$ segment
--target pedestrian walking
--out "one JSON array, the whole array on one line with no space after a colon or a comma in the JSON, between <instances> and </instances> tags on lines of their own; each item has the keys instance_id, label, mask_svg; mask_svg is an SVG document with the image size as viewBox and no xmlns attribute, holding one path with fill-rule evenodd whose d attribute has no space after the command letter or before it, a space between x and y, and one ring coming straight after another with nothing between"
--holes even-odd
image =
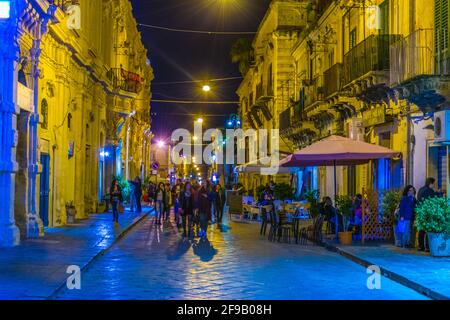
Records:
<instances>
[{"instance_id":1,"label":"pedestrian walking","mask_svg":"<svg viewBox=\"0 0 450 320\"><path fill-rule=\"evenodd\" d=\"M180 196L183 189L183 187L181 179L178 179L176 185L173 186L172 191L172 199L174 203L174 211L175 219L177 226L177 227L181 227L181 215L179 214L180 204Z\"/></svg>"},{"instance_id":2,"label":"pedestrian walking","mask_svg":"<svg viewBox=\"0 0 450 320\"><path fill-rule=\"evenodd\" d=\"M166 221L170 220L170 213L172 205L172 199L171 186L169 182L167 182L165 186L166 197L164 203L164 221Z\"/></svg>"},{"instance_id":3,"label":"pedestrian walking","mask_svg":"<svg viewBox=\"0 0 450 320\"><path fill-rule=\"evenodd\" d=\"M223 213L225 202L225 193L220 184L215 185L214 196L214 202L213 204L216 217L217 223L220 224L222 223Z\"/></svg>"},{"instance_id":4,"label":"pedestrian walking","mask_svg":"<svg viewBox=\"0 0 450 320\"><path fill-rule=\"evenodd\" d=\"M161 219L163 218L164 212L164 204L166 200L166 193L165 186L163 182L160 182L157 189L155 193L155 204L157 216L156 217L156 224L159 225L161 224Z\"/></svg>"},{"instance_id":5,"label":"pedestrian walking","mask_svg":"<svg viewBox=\"0 0 450 320\"><path fill-rule=\"evenodd\" d=\"M113 179L110 189L110 199L112 207L113 217L113 221L116 225L118 222L119 210L119 206L123 200L121 187L120 187L118 179Z\"/></svg>"},{"instance_id":6,"label":"pedestrian walking","mask_svg":"<svg viewBox=\"0 0 450 320\"><path fill-rule=\"evenodd\" d=\"M208 191L206 181L201 186L198 197L199 222L200 228L200 232L199 236L203 241L207 239L207 231L209 222L211 219L211 193L210 195L211 190Z\"/></svg>"},{"instance_id":7,"label":"pedestrian walking","mask_svg":"<svg viewBox=\"0 0 450 320\"><path fill-rule=\"evenodd\" d=\"M191 188L191 183L187 181L184 187L180 194L180 211L182 219L183 231L183 236L184 238L192 236L192 227L194 211L194 196L193 191Z\"/></svg>"},{"instance_id":8,"label":"pedestrian walking","mask_svg":"<svg viewBox=\"0 0 450 320\"><path fill-rule=\"evenodd\" d=\"M440 194L435 191L435 182L436 182L435 178L431 177L430 177L426 179L425 186L419 189L419 191L417 197L417 202L421 202L425 200L430 198L440 196L438 195ZM429 248L428 241L426 241L426 232L422 230L420 231L419 232L419 238L418 251L424 251L429 252Z\"/></svg>"},{"instance_id":9,"label":"pedestrian walking","mask_svg":"<svg viewBox=\"0 0 450 320\"><path fill-rule=\"evenodd\" d=\"M397 239L399 239L399 243L397 245L401 247L411 247L411 231L412 223L414 220L415 215L414 212L417 201L415 197L416 191L414 187L409 184L404 190L399 206L399 210L398 223L395 231L397 234Z\"/></svg>"}]
</instances>

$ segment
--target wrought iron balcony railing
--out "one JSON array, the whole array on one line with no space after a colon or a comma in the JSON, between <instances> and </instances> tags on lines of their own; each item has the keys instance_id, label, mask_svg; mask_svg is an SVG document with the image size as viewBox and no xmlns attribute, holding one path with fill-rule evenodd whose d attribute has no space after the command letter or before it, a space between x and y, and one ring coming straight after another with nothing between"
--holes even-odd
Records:
<instances>
[{"instance_id":1,"label":"wrought iron balcony railing","mask_svg":"<svg viewBox=\"0 0 450 320\"><path fill-rule=\"evenodd\" d=\"M139 74L128 71L122 68L113 68L108 71L107 76L110 81L111 81L112 85L115 90L122 90L128 92L135 93L139 93L142 89L142 79Z\"/></svg>"},{"instance_id":2,"label":"wrought iron balcony railing","mask_svg":"<svg viewBox=\"0 0 450 320\"><path fill-rule=\"evenodd\" d=\"M323 101L325 96L324 80L324 76L323 75L319 75L314 78L310 85L305 88L305 108L306 108L319 101Z\"/></svg>"},{"instance_id":3,"label":"wrought iron balcony railing","mask_svg":"<svg viewBox=\"0 0 450 320\"><path fill-rule=\"evenodd\" d=\"M397 85L408 81L417 77L435 74L435 63L433 49L433 29L418 29L408 36L394 43L390 48L391 68L391 85Z\"/></svg>"},{"instance_id":4,"label":"wrought iron balcony railing","mask_svg":"<svg viewBox=\"0 0 450 320\"><path fill-rule=\"evenodd\" d=\"M343 65L342 63L338 63L336 64L335 64L330 68L324 72L324 97L326 98L331 96L337 93L341 90L342 86L343 78Z\"/></svg>"},{"instance_id":5,"label":"wrought iron balcony railing","mask_svg":"<svg viewBox=\"0 0 450 320\"><path fill-rule=\"evenodd\" d=\"M348 52L344 57L344 84L347 85L356 80L371 72L382 71L388 72L390 69L390 46L394 43L398 42L402 37L398 35L372 35L367 38Z\"/></svg>"}]
</instances>

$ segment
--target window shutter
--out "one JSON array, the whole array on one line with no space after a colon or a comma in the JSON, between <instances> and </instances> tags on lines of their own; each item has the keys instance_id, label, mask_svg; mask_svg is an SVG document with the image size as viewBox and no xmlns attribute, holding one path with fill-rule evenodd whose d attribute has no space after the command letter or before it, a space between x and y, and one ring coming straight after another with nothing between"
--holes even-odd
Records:
<instances>
[{"instance_id":1,"label":"window shutter","mask_svg":"<svg viewBox=\"0 0 450 320\"><path fill-rule=\"evenodd\" d=\"M438 72L442 74L443 73L447 73L447 63L449 44L449 0L435 0L435 48Z\"/></svg>"}]
</instances>

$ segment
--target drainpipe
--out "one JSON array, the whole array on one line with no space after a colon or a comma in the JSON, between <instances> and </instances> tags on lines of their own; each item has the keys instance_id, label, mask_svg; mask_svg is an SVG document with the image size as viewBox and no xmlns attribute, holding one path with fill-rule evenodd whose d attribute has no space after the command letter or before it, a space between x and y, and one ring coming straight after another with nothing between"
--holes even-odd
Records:
<instances>
[{"instance_id":1,"label":"drainpipe","mask_svg":"<svg viewBox=\"0 0 450 320\"><path fill-rule=\"evenodd\" d=\"M127 128L126 139L126 154L125 171L125 175L127 182L129 179L129 141L130 127Z\"/></svg>"},{"instance_id":2,"label":"drainpipe","mask_svg":"<svg viewBox=\"0 0 450 320\"><path fill-rule=\"evenodd\" d=\"M406 133L407 137L406 148L406 180L407 184L413 184L413 162L411 150L411 113L410 115L411 108L410 103L408 100L406 103L406 124L407 128Z\"/></svg>"}]
</instances>

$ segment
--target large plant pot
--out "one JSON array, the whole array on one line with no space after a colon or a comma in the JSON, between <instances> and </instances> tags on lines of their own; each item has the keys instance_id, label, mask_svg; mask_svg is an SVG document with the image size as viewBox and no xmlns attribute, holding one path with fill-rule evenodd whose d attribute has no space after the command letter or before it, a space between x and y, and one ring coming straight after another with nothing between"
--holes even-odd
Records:
<instances>
[{"instance_id":1,"label":"large plant pot","mask_svg":"<svg viewBox=\"0 0 450 320\"><path fill-rule=\"evenodd\" d=\"M450 257L450 235L441 234L433 233L428 233L428 238L429 242L430 252L433 257Z\"/></svg>"},{"instance_id":2,"label":"large plant pot","mask_svg":"<svg viewBox=\"0 0 450 320\"><path fill-rule=\"evenodd\" d=\"M353 232L339 232L338 237L339 235L339 242L343 245L352 245L352 240Z\"/></svg>"},{"instance_id":3,"label":"large plant pot","mask_svg":"<svg viewBox=\"0 0 450 320\"><path fill-rule=\"evenodd\" d=\"M67 218L66 220L68 224L71 224L75 223L76 209L74 208L66 208L66 212Z\"/></svg>"},{"instance_id":4,"label":"large plant pot","mask_svg":"<svg viewBox=\"0 0 450 320\"><path fill-rule=\"evenodd\" d=\"M398 233L396 232L397 230L397 225L394 225L393 227L393 231L395 243L395 246L399 247L401 245L401 241L400 241Z\"/></svg>"}]
</instances>

